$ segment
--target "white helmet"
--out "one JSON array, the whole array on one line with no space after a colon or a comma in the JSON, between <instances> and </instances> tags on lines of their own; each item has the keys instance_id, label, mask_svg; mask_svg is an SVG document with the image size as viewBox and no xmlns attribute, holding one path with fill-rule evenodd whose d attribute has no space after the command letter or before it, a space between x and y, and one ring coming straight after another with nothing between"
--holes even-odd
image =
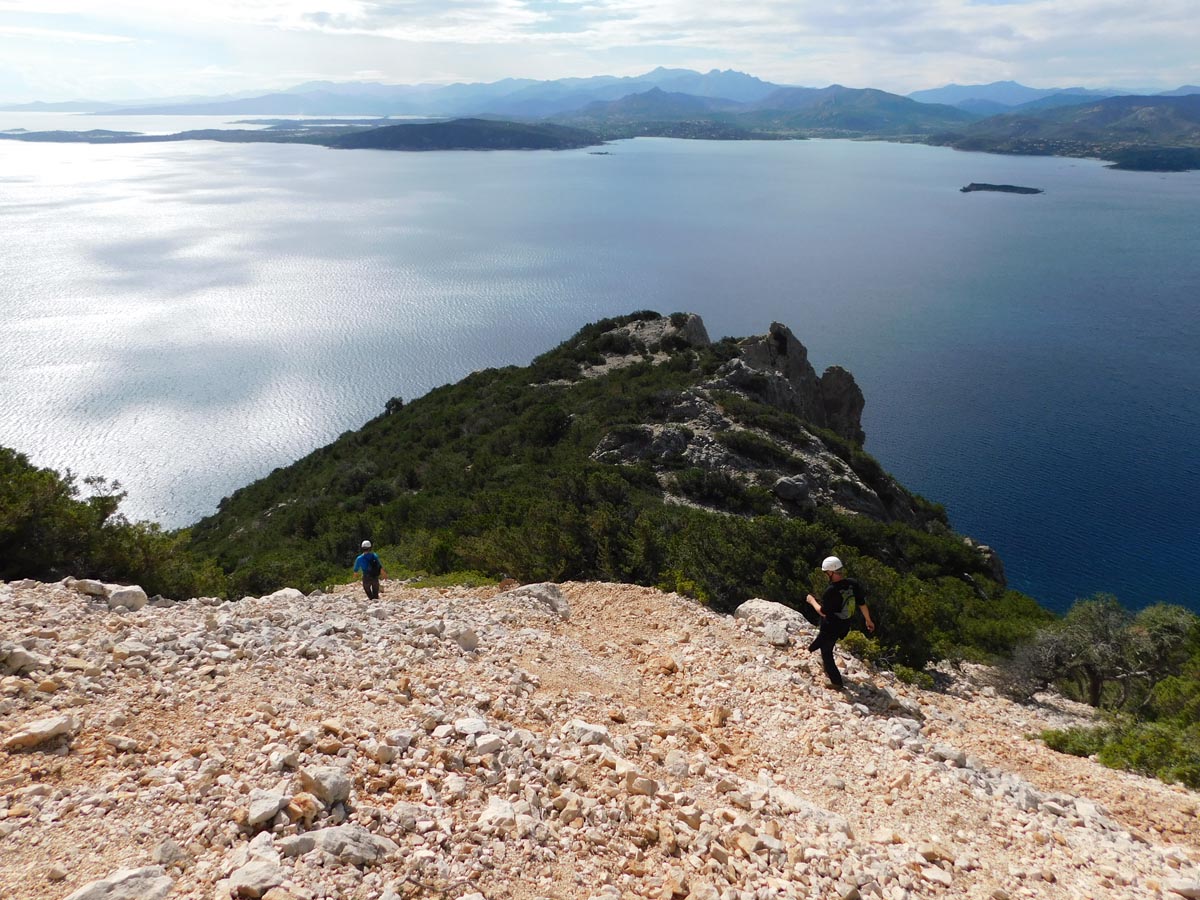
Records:
<instances>
[{"instance_id":1,"label":"white helmet","mask_svg":"<svg viewBox=\"0 0 1200 900\"><path fill-rule=\"evenodd\" d=\"M371 541L367 540L364 540L361 545L361 549L366 550L372 547Z\"/></svg>"},{"instance_id":2,"label":"white helmet","mask_svg":"<svg viewBox=\"0 0 1200 900\"><path fill-rule=\"evenodd\" d=\"M842 562L837 556L830 556L825 558L821 567L823 572L832 572L839 571L844 567Z\"/></svg>"}]
</instances>

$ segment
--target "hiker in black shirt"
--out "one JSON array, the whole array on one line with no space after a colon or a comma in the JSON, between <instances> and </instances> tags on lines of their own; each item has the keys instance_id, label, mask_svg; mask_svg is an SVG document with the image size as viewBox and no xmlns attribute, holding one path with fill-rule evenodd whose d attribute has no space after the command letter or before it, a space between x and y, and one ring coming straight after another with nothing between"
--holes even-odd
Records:
<instances>
[{"instance_id":1,"label":"hiker in black shirt","mask_svg":"<svg viewBox=\"0 0 1200 900\"><path fill-rule=\"evenodd\" d=\"M832 686L839 689L843 687L843 679L834 659L833 650L835 643L849 633L853 614L856 606L861 608L868 631L873 632L875 627L859 582L844 575L842 562L838 557L830 556L823 561L822 568L831 581L819 601L811 594L807 595L807 601L820 617L819 633L809 647L809 652L820 649L824 670Z\"/></svg>"}]
</instances>

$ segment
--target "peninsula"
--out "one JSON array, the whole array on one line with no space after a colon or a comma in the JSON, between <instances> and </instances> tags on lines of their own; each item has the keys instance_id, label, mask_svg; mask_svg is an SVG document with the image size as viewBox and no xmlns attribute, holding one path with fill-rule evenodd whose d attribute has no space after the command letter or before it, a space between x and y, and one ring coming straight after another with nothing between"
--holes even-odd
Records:
<instances>
[{"instance_id":1,"label":"peninsula","mask_svg":"<svg viewBox=\"0 0 1200 900\"><path fill-rule=\"evenodd\" d=\"M31 132L18 130L0 133L0 139L30 142L111 144L172 142L202 140L232 143L281 143L321 145L337 149L368 149L421 151L444 150L493 150L576 149L605 143L601 137L584 129L548 123L524 123L466 118L445 121L376 125L307 126L303 122L290 129L215 129L193 130L164 135L108 130Z\"/></svg>"}]
</instances>

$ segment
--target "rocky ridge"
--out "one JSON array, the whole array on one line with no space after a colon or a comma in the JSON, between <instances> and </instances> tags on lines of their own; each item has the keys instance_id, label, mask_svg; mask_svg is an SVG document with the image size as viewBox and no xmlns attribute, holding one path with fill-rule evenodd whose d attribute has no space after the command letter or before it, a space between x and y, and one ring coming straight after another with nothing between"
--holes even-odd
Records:
<instances>
[{"instance_id":1,"label":"rocky ridge","mask_svg":"<svg viewBox=\"0 0 1200 900\"><path fill-rule=\"evenodd\" d=\"M738 340L737 355L724 364L713 378L670 399L663 411L662 422L623 427L606 436L591 455L594 460L614 464L652 462L668 495L672 490L672 475L682 465L722 474L771 493L781 513L799 516L822 506L887 521L919 522L923 516L906 490L880 469L865 474L845 459L848 448L861 448L866 436L860 423L865 400L851 373L832 365L819 377L808 359L808 350L786 326L773 322L767 334ZM693 314L634 321L611 329L632 349L607 353L604 362L583 370L590 378L643 361L664 365L674 353L711 344L701 317ZM744 420L730 404L730 396L796 416L800 422L789 422L787 435ZM821 428L848 444L836 449Z\"/></svg>"},{"instance_id":2,"label":"rocky ridge","mask_svg":"<svg viewBox=\"0 0 1200 900\"><path fill-rule=\"evenodd\" d=\"M387 900L436 894L462 898L675 898L749 900L783 897L885 898L1200 897L1200 823L1196 794L1052 752L1026 735L1077 721L1085 712L1052 697L1019 707L963 674L937 692L918 690L842 657L852 684L845 694L825 689L818 662L805 652L810 626L793 610L761 600L748 601L734 617L720 616L674 594L614 584L533 585L512 589L414 589L386 582L381 600L368 602L354 585L310 597L290 589L225 605L210 599L153 602L70 579L58 584L0 584L0 887L5 898Z\"/></svg>"}]
</instances>

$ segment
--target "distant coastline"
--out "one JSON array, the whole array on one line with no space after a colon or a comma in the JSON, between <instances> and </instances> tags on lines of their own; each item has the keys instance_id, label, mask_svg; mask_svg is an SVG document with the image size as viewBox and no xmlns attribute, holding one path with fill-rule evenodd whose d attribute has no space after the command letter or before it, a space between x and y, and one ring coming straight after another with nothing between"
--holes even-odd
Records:
<instances>
[{"instance_id":1,"label":"distant coastline","mask_svg":"<svg viewBox=\"0 0 1200 900\"><path fill-rule=\"evenodd\" d=\"M156 143L202 140L232 143L283 143L319 145L337 149L370 149L404 151L468 150L558 150L591 147L606 143L602 137L584 129L546 123L533 124L479 119L457 119L444 121L378 125L374 123L327 125L298 122L295 127L254 130L220 128L177 132L173 134L144 134L139 132L107 130L30 132L22 130L0 132L0 139L28 142L109 144Z\"/></svg>"},{"instance_id":2,"label":"distant coastline","mask_svg":"<svg viewBox=\"0 0 1200 900\"><path fill-rule=\"evenodd\" d=\"M407 151L465 150L563 150L601 146L611 141L645 137L730 141L799 140L815 138L917 143L965 151L1007 155L1100 159L1113 170L1155 172L1182 172L1200 170L1200 147L1073 140L1009 140L987 137L965 137L960 134L898 134L828 128L771 131L752 130L728 123L700 118L669 121L591 121L583 119L532 122L482 118L400 120L388 117L371 119L242 119L229 124L252 124L266 126L254 129L217 127L163 134L111 129L32 131L21 127L0 131L0 140L46 143L122 144L209 141L228 143L280 143L320 145L336 149L373 149ZM1011 185L979 185L967 185L963 191L998 191L1014 193L1041 193L1040 189L1016 189Z\"/></svg>"}]
</instances>

